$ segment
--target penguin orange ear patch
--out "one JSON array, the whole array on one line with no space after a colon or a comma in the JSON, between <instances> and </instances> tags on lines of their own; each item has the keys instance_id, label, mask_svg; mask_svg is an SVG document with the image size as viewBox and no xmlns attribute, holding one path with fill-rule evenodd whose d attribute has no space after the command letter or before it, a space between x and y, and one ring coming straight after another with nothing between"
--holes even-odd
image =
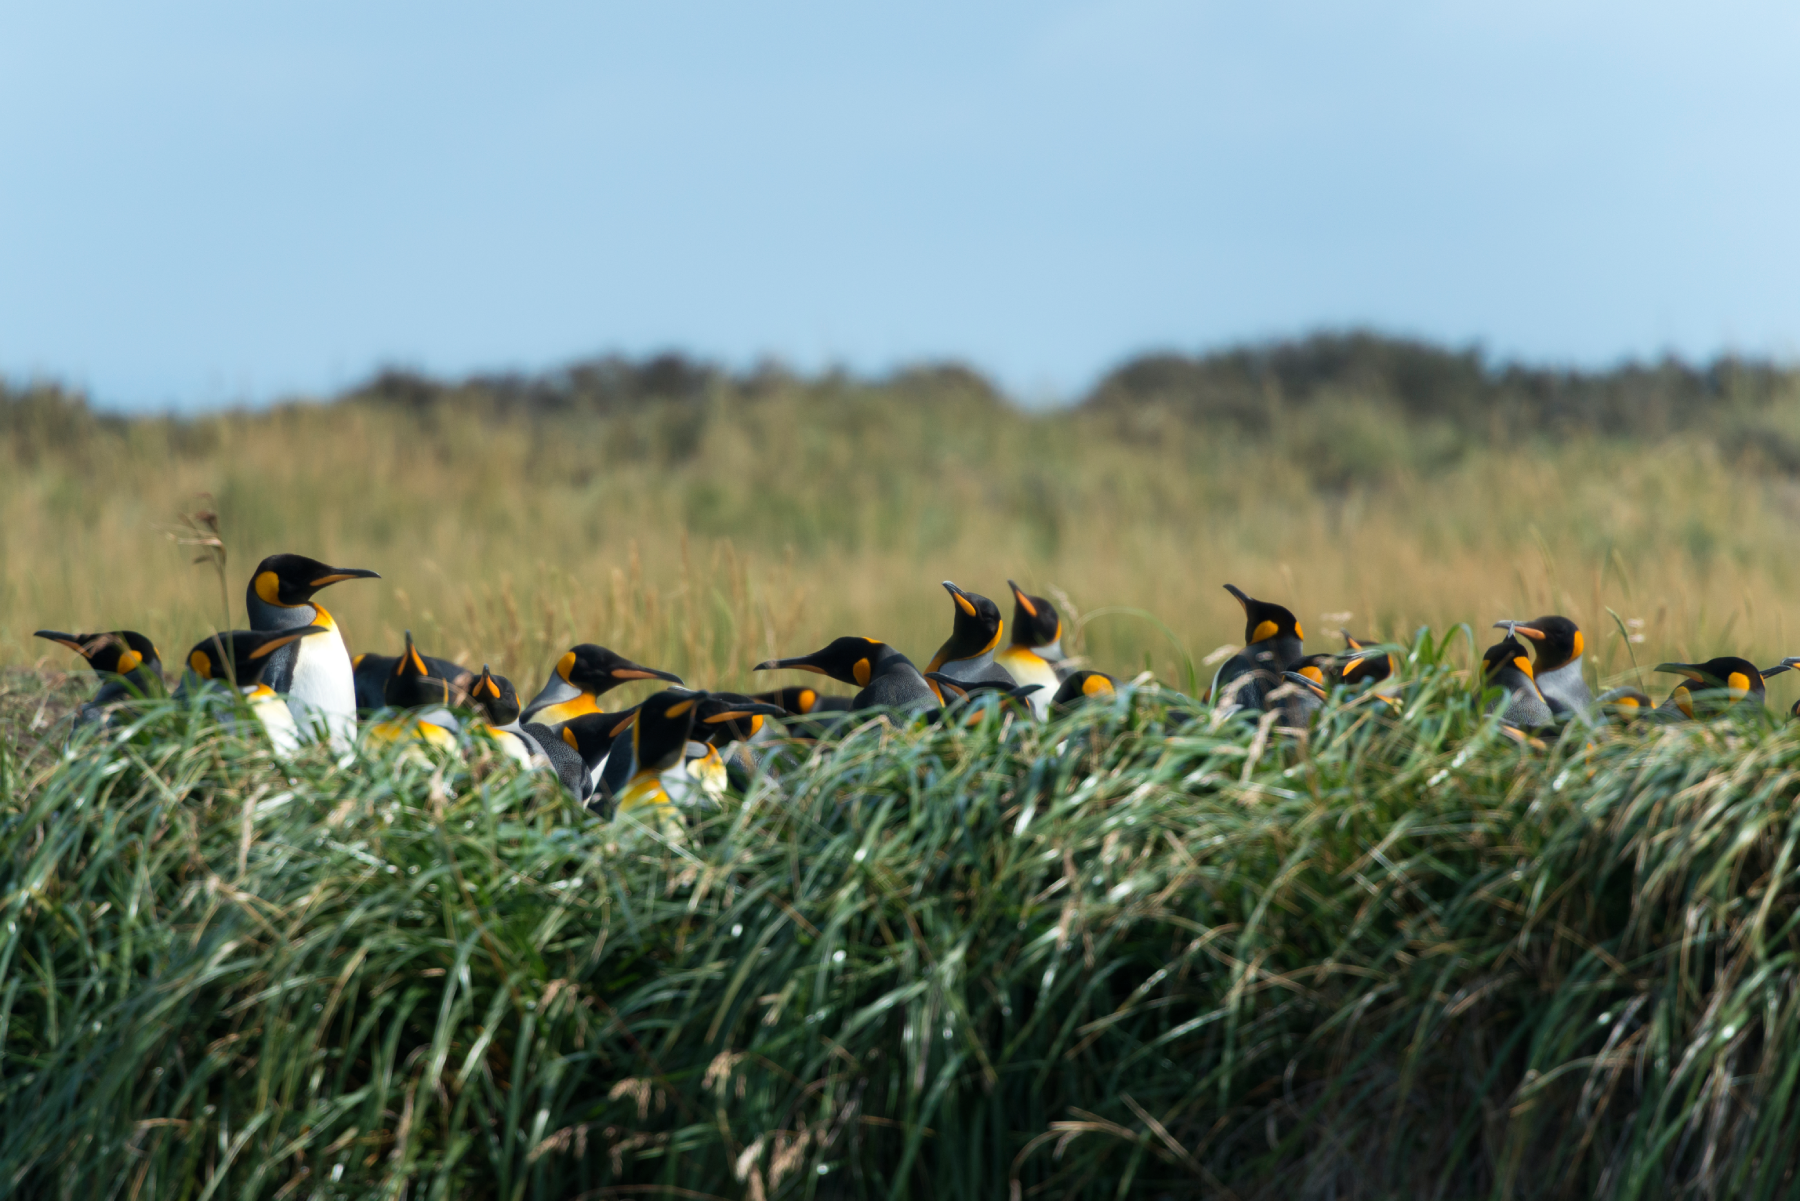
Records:
<instances>
[{"instance_id":1,"label":"penguin orange ear patch","mask_svg":"<svg viewBox=\"0 0 1800 1201\"><path fill-rule=\"evenodd\" d=\"M282 603L279 598L280 586L279 576L274 571L265 571L257 575L254 580L253 585L258 597L267 603L277 605Z\"/></svg>"},{"instance_id":2,"label":"penguin orange ear patch","mask_svg":"<svg viewBox=\"0 0 1800 1201\"><path fill-rule=\"evenodd\" d=\"M1260 642L1275 637L1279 631L1278 624L1271 620L1264 620L1258 624L1252 632L1251 643Z\"/></svg>"},{"instance_id":3,"label":"penguin orange ear patch","mask_svg":"<svg viewBox=\"0 0 1800 1201\"><path fill-rule=\"evenodd\" d=\"M569 651L559 659L555 669L557 673L565 682L569 682L570 674L576 663L576 656L574 651Z\"/></svg>"},{"instance_id":4,"label":"penguin orange ear patch","mask_svg":"<svg viewBox=\"0 0 1800 1201\"><path fill-rule=\"evenodd\" d=\"M142 662L142 656L134 651L126 650L121 655L115 669L117 674L126 674L136 669Z\"/></svg>"},{"instance_id":5,"label":"penguin orange ear patch","mask_svg":"<svg viewBox=\"0 0 1800 1201\"><path fill-rule=\"evenodd\" d=\"M1103 675L1095 674L1082 682L1082 693L1087 696L1092 696L1112 693L1114 690L1111 683Z\"/></svg>"},{"instance_id":6,"label":"penguin orange ear patch","mask_svg":"<svg viewBox=\"0 0 1800 1201\"><path fill-rule=\"evenodd\" d=\"M1727 683L1730 690L1736 693L1747 694L1750 690L1750 679L1742 672L1733 672L1729 675Z\"/></svg>"},{"instance_id":7,"label":"penguin orange ear patch","mask_svg":"<svg viewBox=\"0 0 1800 1201\"><path fill-rule=\"evenodd\" d=\"M190 655L189 666L194 672L203 679L211 679L210 658L202 651L196 650Z\"/></svg>"},{"instance_id":8,"label":"penguin orange ear patch","mask_svg":"<svg viewBox=\"0 0 1800 1201\"><path fill-rule=\"evenodd\" d=\"M799 693L797 700L802 713L810 712L816 702L817 694L813 690L802 688Z\"/></svg>"},{"instance_id":9,"label":"penguin orange ear patch","mask_svg":"<svg viewBox=\"0 0 1800 1201\"><path fill-rule=\"evenodd\" d=\"M1298 621L1295 622L1295 636L1303 641L1305 636L1303 630L1303 629Z\"/></svg>"},{"instance_id":10,"label":"penguin orange ear patch","mask_svg":"<svg viewBox=\"0 0 1800 1201\"><path fill-rule=\"evenodd\" d=\"M852 672L854 678L859 686L867 686L872 675L872 667L871 662L868 658L858 659L853 667Z\"/></svg>"},{"instance_id":11,"label":"penguin orange ear patch","mask_svg":"<svg viewBox=\"0 0 1800 1201\"><path fill-rule=\"evenodd\" d=\"M1572 644L1572 658L1577 658L1582 656L1584 652L1584 637L1578 629L1573 635Z\"/></svg>"}]
</instances>

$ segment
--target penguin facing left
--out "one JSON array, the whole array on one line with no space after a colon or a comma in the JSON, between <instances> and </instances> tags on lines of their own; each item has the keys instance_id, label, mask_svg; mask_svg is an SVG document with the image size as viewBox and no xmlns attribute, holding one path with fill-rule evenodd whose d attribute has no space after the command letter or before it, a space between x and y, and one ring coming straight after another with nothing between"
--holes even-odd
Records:
<instances>
[{"instance_id":1,"label":"penguin facing left","mask_svg":"<svg viewBox=\"0 0 1800 1201\"><path fill-rule=\"evenodd\" d=\"M264 680L274 654L297 641L325 636L329 630L321 625L274 631L231 631L210 636L195 645L186 659L186 671L179 693L188 697L211 685L235 686L268 736L277 756L290 757L302 743L302 732L288 704Z\"/></svg>"},{"instance_id":2,"label":"penguin facing left","mask_svg":"<svg viewBox=\"0 0 1800 1201\"><path fill-rule=\"evenodd\" d=\"M997 604L986 597L963 590L951 581L946 580L941 583L953 600L953 629L951 635L938 650L926 668L925 674L939 672L963 683L996 682L1011 686L1018 683L1007 670L994 661L1005 626Z\"/></svg>"},{"instance_id":3,"label":"penguin facing left","mask_svg":"<svg viewBox=\"0 0 1800 1201\"><path fill-rule=\"evenodd\" d=\"M276 692L285 694L301 731L322 729L334 750L346 755L353 745L356 731L357 699L353 665L340 630L332 614L312 599L319 590L346 580L380 578L373 570L332 567L311 558L293 554L277 554L266 557L254 571L246 591L246 607L252 631L271 632L313 626L321 627L326 633L287 643L272 653L264 672L264 682Z\"/></svg>"},{"instance_id":4,"label":"penguin facing left","mask_svg":"<svg viewBox=\"0 0 1800 1201\"><path fill-rule=\"evenodd\" d=\"M845 635L807 656L761 662L751 670L802 670L826 676L861 689L851 700L851 710L891 706L915 714L941 706L942 701L930 684L906 656L878 639Z\"/></svg>"},{"instance_id":5,"label":"penguin facing left","mask_svg":"<svg viewBox=\"0 0 1800 1201\"><path fill-rule=\"evenodd\" d=\"M1062 622L1054 606L1046 599L1025 594L1015 581L1008 580L1015 599L1011 641L1008 646L996 653L994 661L1021 686L1038 685L1040 689L1028 700L1033 714L1041 720L1048 716L1053 698L1061 683L1056 664L1064 658L1060 643Z\"/></svg>"},{"instance_id":6,"label":"penguin facing left","mask_svg":"<svg viewBox=\"0 0 1800 1201\"><path fill-rule=\"evenodd\" d=\"M605 647L594 644L579 644L568 651L556 663L548 680L523 711L522 721L553 726L580 715L602 711L596 700L609 691L631 681L658 679L682 685L681 678L672 673L642 666Z\"/></svg>"},{"instance_id":7,"label":"penguin facing left","mask_svg":"<svg viewBox=\"0 0 1800 1201\"><path fill-rule=\"evenodd\" d=\"M123 630L92 634L73 634L50 630L37 630L34 635L66 647L81 656L102 682L94 697L81 705L76 718L78 725L105 720L109 706L135 699L151 699L166 695L158 652L149 638L135 631Z\"/></svg>"},{"instance_id":8,"label":"penguin facing left","mask_svg":"<svg viewBox=\"0 0 1800 1201\"><path fill-rule=\"evenodd\" d=\"M1682 675L1684 679L1656 711L1657 718L1666 721L1692 720L1722 714L1764 710L1765 690L1762 671L1746 660L1731 656L1722 656L1697 664L1665 662L1654 668L1656 672Z\"/></svg>"}]
</instances>

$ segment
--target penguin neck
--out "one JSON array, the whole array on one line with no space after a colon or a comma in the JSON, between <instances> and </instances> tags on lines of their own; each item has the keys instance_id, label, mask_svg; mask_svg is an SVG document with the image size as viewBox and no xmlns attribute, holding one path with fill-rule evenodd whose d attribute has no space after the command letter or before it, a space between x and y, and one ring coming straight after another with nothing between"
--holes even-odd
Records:
<instances>
[{"instance_id":1,"label":"penguin neck","mask_svg":"<svg viewBox=\"0 0 1800 1201\"><path fill-rule=\"evenodd\" d=\"M1252 644L1246 649L1254 661L1266 655L1271 659L1276 670L1286 670L1305 657L1301 638L1286 634L1278 634L1274 636Z\"/></svg>"},{"instance_id":2,"label":"penguin neck","mask_svg":"<svg viewBox=\"0 0 1800 1201\"><path fill-rule=\"evenodd\" d=\"M251 628L255 631L273 631L304 627L312 624L334 625L328 613L312 601L290 606L272 604L265 601L252 590L247 600L247 607Z\"/></svg>"},{"instance_id":3,"label":"penguin neck","mask_svg":"<svg viewBox=\"0 0 1800 1201\"><path fill-rule=\"evenodd\" d=\"M558 722L589 712L599 712L593 697L583 692L554 671L538 693L522 711L521 720L537 720L547 724ZM554 715L546 715L546 711L553 709L559 711ZM587 707L579 707L579 702L585 699Z\"/></svg>"}]
</instances>

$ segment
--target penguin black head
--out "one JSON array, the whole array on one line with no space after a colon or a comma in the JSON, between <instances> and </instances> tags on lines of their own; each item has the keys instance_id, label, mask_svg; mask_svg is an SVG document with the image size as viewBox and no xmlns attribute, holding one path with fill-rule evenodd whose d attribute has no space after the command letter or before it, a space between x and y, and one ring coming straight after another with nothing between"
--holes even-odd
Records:
<instances>
[{"instance_id":1,"label":"penguin black head","mask_svg":"<svg viewBox=\"0 0 1800 1201\"><path fill-rule=\"evenodd\" d=\"M1572 619L1557 615L1549 615L1525 622L1507 620L1494 623L1496 628L1505 629L1516 635L1523 635L1535 643L1536 657L1535 669L1539 674L1556 670L1581 657L1584 650L1584 637Z\"/></svg>"},{"instance_id":2,"label":"penguin black head","mask_svg":"<svg viewBox=\"0 0 1800 1201\"><path fill-rule=\"evenodd\" d=\"M1486 650L1483 656L1483 680L1489 682L1499 682L1512 673L1522 674L1527 680L1535 680L1534 671L1525 646L1515 637L1510 636Z\"/></svg>"},{"instance_id":3,"label":"penguin black head","mask_svg":"<svg viewBox=\"0 0 1800 1201\"><path fill-rule=\"evenodd\" d=\"M1101 671L1081 670L1073 673L1063 680L1051 701L1052 709L1066 710L1092 698L1111 699L1116 693L1116 680Z\"/></svg>"},{"instance_id":4,"label":"penguin black head","mask_svg":"<svg viewBox=\"0 0 1800 1201\"><path fill-rule=\"evenodd\" d=\"M639 712L638 706L621 712L583 714L562 723L556 736L578 753L590 772L610 754L615 739L631 727Z\"/></svg>"},{"instance_id":5,"label":"penguin black head","mask_svg":"<svg viewBox=\"0 0 1800 1201\"><path fill-rule=\"evenodd\" d=\"M56 642L82 656L97 674L127 676L137 671L146 677L153 675L160 681L161 664L157 650L147 637L135 631L124 630L93 634L72 634L49 630L37 630L33 636Z\"/></svg>"},{"instance_id":6,"label":"penguin black head","mask_svg":"<svg viewBox=\"0 0 1800 1201\"><path fill-rule=\"evenodd\" d=\"M765 719L787 716L788 711L782 706L760 702L749 696L732 693L706 693L697 708L693 738L717 746L749 739L760 730Z\"/></svg>"},{"instance_id":7,"label":"penguin black head","mask_svg":"<svg viewBox=\"0 0 1800 1201\"><path fill-rule=\"evenodd\" d=\"M812 688L804 686L790 686L784 688L751 694L751 699L760 703L777 705L788 715L805 715L816 710L827 697Z\"/></svg>"},{"instance_id":8,"label":"penguin black head","mask_svg":"<svg viewBox=\"0 0 1800 1201\"><path fill-rule=\"evenodd\" d=\"M1015 606L1011 644L1033 650L1059 646L1061 630L1060 618L1054 606L1046 599L1025 594L1013 580L1008 582L1015 599Z\"/></svg>"},{"instance_id":9,"label":"penguin black head","mask_svg":"<svg viewBox=\"0 0 1800 1201\"><path fill-rule=\"evenodd\" d=\"M480 675L469 689L469 703L482 713L488 723L495 726L509 725L520 716L520 705L515 689L506 677L492 674L485 663Z\"/></svg>"},{"instance_id":10,"label":"penguin black head","mask_svg":"<svg viewBox=\"0 0 1800 1201\"><path fill-rule=\"evenodd\" d=\"M1660 673L1680 674L1686 681L1677 687L1671 697L1684 715L1693 718L1695 706L1715 712L1755 698L1753 708L1761 708L1765 694L1762 672L1747 660L1730 656L1722 656L1699 664L1665 663L1653 669Z\"/></svg>"},{"instance_id":11,"label":"penguin black head","mask_svg":"<svg viewBox=\"0 0 1800 1201\"><path fill-rule=\"evenodd\" d=\"M1341 656L1340 679L1345 685L1355 687L1387 679L1397 671L1397 662L1393 653L1364 653L1365 641L1357 639L1346 631L1340 631L1346 642L1346 650Z\"/></svg>"},{"instance_id":12,"label":"penguin black head","mask_svg":"<svg viewBox=\"0 0 1800 1201\"><path fill-rule=\"evenodd\" d=\"M186 667L202 681L223 681L245 689L258 684L268 656L278 649L300 638L327 632L323 626L308 626L275 631L231 631L213 635L196 644L187 656Z\"/></svg>"},{"instance_id":13,"label":"penguin black head","mask_svg":"<svg viewBox=\"0 0 1800 1201\"><path fill-rule=\"evenodd\" d=\"M416 649L409 630L405 635L405 647L384 685L385 704L399 708L414 708L436 705L450 705L452 698L451 681L434 672Z\"/></svg>"},{"instance_id":14,"label":"penguin black head","mask_svg":"<svg viewBox=\"0 0 1800 1201\"><path fill-rule=\"evenodd\" d=\"M836 639L825 647L809 655L787 659L766 661L757 665L754 671L790 669L807 671L827 676L838 681L863 687L889 663L906 658L886 644L875 639L856 636L845 636Z\"/></svg>"},{"instance_id":15,"label":"penguin black head","mask_svg":"<svg viewBox=\"0 0 1800 1201\"><path fill-rule=\"evenodd\" d=\"M1249 646L1279 638L1292 638L1296 645L1304 640L1304 634L1299 622L1293 613L1283 606L1251 598L1234 585L1226 584L1225 589L1238 600L1245 613L1245 645Z\"/></svg>"},{"instance_id":16,"label":"penguin black head","mask_svg":"<svg viewBox=\"0 0 1800 1201\"><path fill-rule=\"evenodd\" d=\"M932 672L939 670L945 663L978 657L998 648L1004 625L998 606L988 598L963 590L947 579L941 583L953 600L953 634L938 650L926 670Z\"/></svg>"},{"instance_id":17,"label":"penguin black head","mask_svg":"<svg viewBox=\"0 0 1800 1201\"><path fill-rule=\"evenodd\" d=\"M647 679L659 679L679 685L683 683L680 677L672 673L642 666L607 648L594 644L579 644L564 654L555 665L556 674L563 680L581 691L597 696L628 682Z\"/></svg>"},{"instance_id":18,"label":"penguin black head","mask_svg":"<svg viewBox=\"0 0 1800 1201\"><path fill-rule=\"evenodd\" d=\"M266 557L257 567L247 588L247 604L254 613L259 603L280 608L291 608L308 603L316 592L334 583L352 579L379 579L379 574L371 570L332 567L308 557L291 554L277 554Z\"/></svg>"},{"instance_id":19,"label":"penguin black head","mask_svg":"<svg viewBox=\"0 0 1800 1201\"><path fill-rule=\"evenodd\" d=\"M705 694L681 689L669 689L655 694L641 703L631 728L633 749L638 773L663 771L681 764L695 722L697 709Z\"/></svg>"}]
</instances>

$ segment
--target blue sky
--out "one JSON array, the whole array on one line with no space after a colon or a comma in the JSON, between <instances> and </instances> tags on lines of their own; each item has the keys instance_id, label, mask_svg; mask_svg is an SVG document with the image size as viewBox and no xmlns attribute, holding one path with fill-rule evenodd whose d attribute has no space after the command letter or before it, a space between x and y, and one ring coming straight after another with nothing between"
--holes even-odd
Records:
<instances>
[{"instance_id":1,"label":"blue sky","mask_svg":"<svg viewBox=\"0 0 1800 1201\"><path fill-rule=\"evenodd\" d=\"M1544 361L1599 365L1642 354L1800 353L1800 5L1739 3L1113 3L535 3L0 3L0 373L66 379L113 407L207 406L337 389L390 362L441 372L548 366L593 353L677 347L742 366L762 356L875 371L918 358L964 357L1028 400L1073 396L1126 355L1363 323Z\"/></svg>"}]
</instances>

